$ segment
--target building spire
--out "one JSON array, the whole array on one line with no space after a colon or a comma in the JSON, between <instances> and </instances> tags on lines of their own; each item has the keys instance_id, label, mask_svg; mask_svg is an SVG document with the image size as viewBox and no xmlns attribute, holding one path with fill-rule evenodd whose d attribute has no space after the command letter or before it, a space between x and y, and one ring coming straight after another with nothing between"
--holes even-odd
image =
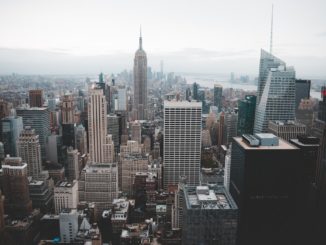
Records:
<instances>
[{"instance_id":1,"label":"building spire","mask_svg":"<svg viewBox=\"0 0 326 245\"><path fill-rule=\"evenodd\" d=\"M142 50L142 37L141 24L140 27L140 31L139 44L139 49Z\"/></svg>"},{"instance_id":2,"label":"building spire","mask_svg":"<svg viewBox=\"0 0 326 245\"><path fill-rule=\"evenodd\" d=\"M272 54L273 42L273 5L272 3L272 8L271 21L271 25L270 40L270 54Z\"/></svg>"}]
</instances>

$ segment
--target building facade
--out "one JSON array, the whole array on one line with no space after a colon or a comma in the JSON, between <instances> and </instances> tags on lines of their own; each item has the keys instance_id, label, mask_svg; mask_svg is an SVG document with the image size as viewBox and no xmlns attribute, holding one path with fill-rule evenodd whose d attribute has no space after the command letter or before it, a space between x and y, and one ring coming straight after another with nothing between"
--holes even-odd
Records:
<instances>
[{"instance_id":1,"label":"building facade","mask_svg":"<svg viewBox=\"0 0 326 245\"><path fill-rule=\"evenodd\" d=\"M186 176L189 186L199 185L200 166L201 158L201 138L202 122L201 118L202 112L202 102L176 101L164 101L164 175L163 183L166 190L169 185L177 185L179 181L180 176Z\"/></svg>"}]
</instances>

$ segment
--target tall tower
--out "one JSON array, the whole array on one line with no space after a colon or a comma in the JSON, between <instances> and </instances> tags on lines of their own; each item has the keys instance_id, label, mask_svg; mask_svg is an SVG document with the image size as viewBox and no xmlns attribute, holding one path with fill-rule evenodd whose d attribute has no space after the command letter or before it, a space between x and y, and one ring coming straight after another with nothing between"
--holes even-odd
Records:
<instances>
[{"instance_id":1,"label":"tall tower","mask_svg":"<svg viewBox=\"0 0 326 245\"><path fill-rule=\"evenodd\" d=\"M4 164L2 165L3 175L3 193L5 197L5 209L7 213L14 217L25 217L31 213L32 209L32 201L30 200L27 173L27 164L22 162L22 159L19 157L7 157Z\"/></svg>"},{"instance_id":2,"label":"tall tower","mask_svg":"<svg viewBox=\"0 0 326 245\"><path fill-rule=\"evenodd\" d=\"M140 31L139 44L139 49L136 51L134 61L133 76L134 74L134 107L135 115L137 112L137 116L136 116L138 120L142 120L146 119L147 115L147 57L145 52L142 47L142 36Z\"/></svg>"},{"instance_id":3,"label":"tall tower","mask_svg":"<svg viewBox=\"0 0 326 245\"><path fill-rule=\"evenodd\" d=\"M88 117L88 124L89 144L89 148L90 158L92 162L99 163L104 163L104 150L105 138L107 134L107 108L105 95L103 95L103 89L95 84L89 89Z\"/></svg>"},{"instance_id":4,"label":"tall tower","mask_svg":"<svg viewBox=\"0 0 326 245\"><path fill-rule=\"evenodd\" d=\"M74 124L74 99L72 94L65 94L62 98L61 106L62 124Z\"/></svg>"},{"instance_id":5,"label":"tall tower","mask_svg":"<svg viewBox=\"0 0 326 245\"><path fill-rule=\"evenodd\" d=\"M295 70L291 67L286 67L285 63L271 54L263 50L262 49L261 54L259 77L258 86L258 94L254 129L254 133L258 133L267 132L268 124L269 120L294 120L295 116L295 91L296 87L295 76Z\"/></svg>"},{"instance_id":6,"label":"tall tower","mask_svg":"<svg viewBox=\"0 0 326 245\"><path fill-rule=\"evenodd\" d=\"M39 136L35 134L35 130L30 127L31 126L26 126L24 130L21 133L17 141L17 152L18 156L22 158L23 161L27 163L28 175L29 176L33 176L31 177L36 178L40 177L40 174L42 170L42 166L41 151L39 140Z\"/></svg>"},{"instance_id":7,"label":"tall tower","mask_svg":"<svg viewBox=\"0 0 326 245\"><path fill-rule=\"evenodd\" d=\"M223 87L221 85L217 84L215 84L214 87L214 106L216 106L217 107L219 112L221 111L222 107L222 91Z\"/></svg>"},{"instance_id":8,"label":"tall tower","mask_svg":"<svg viewBox=\"0 0 326 245\"><path fill-rule=\"evenodd\" d=\"M201 118L202 112L202 102L175 101L164 101L164 179L164 190L170 185L177 185L181 176L185 176L187 179L187 183L191 186L195 186L199 184L201 153L201 134L202 122Z\"/></svg>"}]
</instances>

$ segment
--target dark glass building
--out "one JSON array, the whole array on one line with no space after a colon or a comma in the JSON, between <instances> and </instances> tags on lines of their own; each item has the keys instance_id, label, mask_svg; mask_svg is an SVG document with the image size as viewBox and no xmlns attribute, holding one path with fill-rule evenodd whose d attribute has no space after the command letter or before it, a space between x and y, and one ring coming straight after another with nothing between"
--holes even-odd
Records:
<instances>
[{"instance_id":1,"label":"dark glass building","mask_svg":"<svg viewBox=\"0 0 326 245\"><path fill-rule=\"evenodd\" d=\"M295 88L296 96L296 110L297 110L301 101L301 99L308 99L310 98L310 94L311 80L308 80L296 79L296 90Z\"/></svg>"},{"instance_id":2,"label":"dark glass building","mask_svg":"<svg viewBox=\"0 0 326 245\"><path fill-rule=\"evenodd\" d=\"M221 85L215 84L214 87L214 106L216 106L217 107L219 112L221 111L222 107L222 93L223 87Z\"/></svg>"},{"instance_id":3,"label":"dark glass building","mask_svg":"<svg viewBox=\"0 0 326 245\"><path fill-rule=\"evenodd\" d=\"M297 220L300 216L297 212L296 205L299 192L301 188L298 180L301 180L303 171L302 161L300 161L300 150L296 147L272 134L256 134L255 136L251 135L245 135L233 138L231 157L230 192L239 208L239 223L238 242L242 245L256 245L297 244L298 234L296 234L296 224L302 224Z\"/></svg>"},{"instance_id":4,"label":"dark glass building","mask_svg":"<svg viewBox=\"0 0 326 245\"><path fill-rule=\"evenodd\" d=\"M256 96L254 95L246 95L244 99L238 101L238 118L237 133L240 137L243 134L252 134L253 132L255 116L256 100Z\"/></svg>"}]
</instances>

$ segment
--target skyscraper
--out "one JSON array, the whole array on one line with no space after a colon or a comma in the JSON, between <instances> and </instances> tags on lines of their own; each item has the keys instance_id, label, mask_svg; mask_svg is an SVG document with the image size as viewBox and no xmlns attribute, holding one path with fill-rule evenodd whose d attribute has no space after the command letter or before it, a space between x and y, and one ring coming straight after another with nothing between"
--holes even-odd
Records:
<instances>
[{"instance_id":1,"label":"skyscraper","mask_svg":"<svg viewBox=\"0 0 326 245\"><path fill-rule=\"evenodd\" d=\"M73 147L68 147L67 152L67 168L66 172L68 181L72 181L80 179L79 178L79 159L80 155L77 150L72 148Z\"/></svg>"},{"instance_id":2,"label":"skyscraper","mask_svg":"<svg viewBox=\"0 0 326 245\"><path fill-rule=\"evenodd\" d=\"M296 104L295 109L297 110L299 106L302 99L308 99L310 98L310 94L311 80L308 80L296 79Z\"/></svg>"},{"instance_id":3,"label":"skyscraper","mask_svg":"<svg viewBox=\"0 0 326 245\"><path fill-rule=\"evenodd\" d=\"M246 95L244 99L238 101L238 118L237 133L240 137L243 134L253 134L255 116L256 100L256 96L254 95Z\"/></svg>"},{"instance_id":4,"label":"skyscraper","mask_svg":"<svg viewBox=\"0 0 326 245\"><path fill-rule=\"evenodd\" d=\"M297 236L295 233L299 217L297 205L301 202L298 198L302 199L301 186L301 181L303 174L303 163L300 159L300 150L296 147L272 134L245 135L241 138L236 136L232 144L231 159L230 192L235 201L238 206L240 212L239 223L239 244L252 245L264 244L268 245L277 244L299 244L294 242Z\"/></svg>"},{"instance_id":5,"label":"skyscraper","mask_svg":"<svg viewBox=\"0 0 326 245\"><path fill-rule=\"evenodd\" d=\"M35 89L37 90L29 90L29 103L30 107L42 107L44 102L43 95L43 90L39 89Z\"/></svg>"},{"instance_id":6,"label":"skyscraper","mask_svg":"<svg viewBox=\"0 0 326 245\"><path fill-rule=\"evenodd\" d=\"M61 112L62 124L74 124L74 99L72 94L66 94L62 97L61 106Z\"/></svg>"},{"instance_id":7,"label":"skyscraper","mask_svg":"<svg viewBox=\"0 0 326 245\"><path fill-rule=\"evenodd\" d=\"M9 214L14 217L25 217L31 213L32 209L32 203L29 196L29 191L27 173L27 164L22 162L22 159L19 157L7 157L2 167L3 173L3 193L5 196L5 211Z\"/></svg>"},{"instance_id":8,"label":"skyscraper","mask_svg":"<svg viewBox=\"0 0 326 245\"><path fill-rule=\"evenodd\" d=\"M43 107L37 108L39 107L28 108L22 107L17 109L16 108L17 116L21 116L23 119L23 125L25 126L29 126L34 129L35 129L35 134L39 135L39 140L41 147L41 155L43 160L46 159L46 147L47 137L51 135L50 126L50 113L48 109L48 108Z\"/></svg>"},{"instance_id":9,"label":"skyscraper","mask_svg":"<svg viewBox=\"0 0 326 245\"><path fill-rule=\"evenodd\" d=\"M221 111L222 107L222 93L223 87L221 85L217 84L215 84L214 87L214 106L216 106L217 107L219 112Z\"/></svg>"},{"instance_id":10,"label":"skyscraper","mask_svg":"<svg viewBox=\"0 0 326 245\"><path fill-rule=\"evenodd\" d=\"M260 71L258 85L258 98L255 118L254 133L258 133L267 132L268 124L269 120L294 120L295 116L295 70L291 67L286 67L285 63L262 49L260 64Z\"/></svg>"},{"instance_id":11,"label":"skyscraper","mask_svg":"<svg viewBox=\"0 0 326 245\"><path fill-rule=\"evenodd\" d=\"M87 133L84 126L81 124L75 128L75 150L76 148L81 155L88 153L87 152Z\"/></svg>"},{"instance_id":12,"label":"skyscraper","mask_svg":"<svg viewBox=\"0 0 326 245\"><path fill-rule=\"evenodd\" d=\"M136 117L139 120L143 120L147 118L147 57L145 51L143 50L142 43L142 37L140 32L139 43L139 49L136 51L134 61L133 76L134 74L134 112L137 114Z\"/></svg>"},{"instance_id":13,"label":"skyscraper","mask_svg":"<svg viewBox=\"0 0 326 245\"><path fill-rule=\"evenodd\" d=\"M320 121L326 122L326 86L323 86L321 89L321 96L322 100L319 103L318 116L318 120L322 120Z\"/></svg>"},{"instance_id":14,"label":"skyscraper","mask_svg":"<svg viewBox=\"0 0 326 245\"><path fill-rule=\"evenodd\" d=\"M39 136L35 134L35 130L30 127L31 126L26 126L24 130L21 132L19 137L17 141L17 153L18 157L22 157L23 162L27 162L28 176L32 176L34 178L39 178L42 170L42 166L41 151L39 141Z\"/></svg>"},{"instance_id":15,"label":"skyscraper","mask_svg":"<svg viewBox=\"0 0 326 245\"><path fill-rule=\"evenodd\" d=\"M1 133L3 142L4 150L5 155L9 154L11 156L16 156L17 151L17 147L16 142L20 134L23 129L23 122L22 117L18 117L8 116L10 117L3 118L1 121Z\"/></svg>"},{"instance_id":16,"label":"skyscraper","mask_svg":"<svg viewBox=\"0 0 326 245\"><path fill-rule=\"evenodd\" d=\"M202 102L176 101L164 101L164 182L164 187L166 190L169 185L177 185L180 177L185 176L187 177L187 183L191 186L195 186L199 184L201 153L201 138L202 122L201 118L202 112Z\"/></svg>"},{"instance_id":17,"label":"skyscraper","mask_svg":"<svg viewBox=\"0 0 326 245\"><path fill-rule=\"evenodd\" d=\"M104 150L105 138L107 134L107 113L106 100L103 94L103 90L98 86L94 84L89 90L88 116L88 123L89 145L89 152L91 161L95 163L104 163Z\"/></svg>"},{"instance_id":18,"label":"skyscraper","mask_svg":"<svg viewBox=\"0 0 326 245\"><path fill-rule=\"evenodd\" d=\"M136 121L131 124L131 140L137 141L140 145L141 143L141 125L139 121Z\"/></svg>"}]
</instances>

